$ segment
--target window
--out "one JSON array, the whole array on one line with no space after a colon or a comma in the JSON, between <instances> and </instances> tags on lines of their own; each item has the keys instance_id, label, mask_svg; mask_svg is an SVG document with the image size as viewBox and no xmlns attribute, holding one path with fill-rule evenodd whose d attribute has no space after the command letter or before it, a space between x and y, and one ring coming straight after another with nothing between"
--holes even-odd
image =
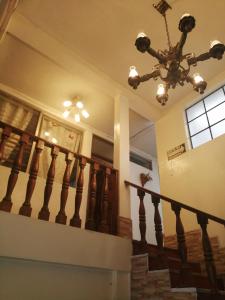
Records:
<instances>
[{"instance_id":1,"label":"window","mask_svg":"<svg viewBox=\"0 0 225 300\"><path fill-rule=\"evenodd\" d=\"M0 90L0 121L20 129L32 135L38 134L41 138L65 148L73 152L79 153L82 140L82 132L66 125L41 113L26 105L18 99L5 93ZM17 135L12 133L7 141L5 146L4 157L1 161L0 165L11 168L12 167L19 149L19 141L20 137ZM45 147L41 154L38 175L40 177L46 178L51 159L50 148ZM56 163L56 168L55 181L61 183L65 169L65 155L59 152ZM21 171L25 172L29 172L29 166L33 155L34 147L30 142L25 149ZM75 187L78 167L78 159L74 160L70 178L70 185ZM0 139L1 137L2 130L0 127ZM39 122L40 126L37 126Z\"/></svg>"},{"instance_id":2,"label":"window","mask_svg":"<svg viewBox=\"0 0 225 300\"><path fill-rule=\"evenodd\" d=\"M29 107L24 104L16 101L17 99L2 92L0 92L0 121L9 124L33 135L35 134L38 121L40 115L39 112ZM18 152L19 146L19 136L15 134L11 134L5 145L4 158L1 162L1 165L8 167L12 167L13 163ZM24 154L23 162L21 170L25 172L26 171L31 152L32 147L30 142L25 149ZM1 135L2 129L0 129L0 137Z\"/></svg>"},{"instance_id":3,"label":"window","mask_svg":"<svg viewBox=\"0 0 225 300\"><path fill-rule=\"evenodd\" d=\"M215 91L198 102L190 107L186 109L186 116L189 133L190 138L193 149L225 133L225 86Z\"/></svg>"}]
</instances>

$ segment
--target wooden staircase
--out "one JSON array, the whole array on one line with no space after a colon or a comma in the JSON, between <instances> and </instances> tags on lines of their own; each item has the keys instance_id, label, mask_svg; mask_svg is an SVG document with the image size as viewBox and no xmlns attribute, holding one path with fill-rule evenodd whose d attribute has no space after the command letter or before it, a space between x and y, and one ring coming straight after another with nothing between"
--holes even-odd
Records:
<instances>
[{"instance_id":1,"label":"wooden staircase","mask_svg":"<svg viewBox=\"0 0 225 300\"><path fill-rule=\"evenodd\" d=\"M207 278L201 274L200 267L197 263L190 264L190 268L194 268L189 272L190 277L180 276L179 268L169 266L167 269L161 269L153 270L154 263L158 260L155 257L147 253L143 254L135 255L132 258L131 294L131 299L134 300L184 300L225 300L225 291L220 290L215 293L211 291L209 282ZM192 280L190 284L182 282L181 279L185 280L188 278ZM173 251L173 261L176 256L175 251ZM134 241L135 246L137 246L138 241ZM170 261L170 254L168 254L168 261ZM152 249L156 246L149 245ZM178 256L176 260L179 260ZM178 276L174 276L175 273Z\"/></svg>"},{"instance_id":2,"label":"wooden staircase","mask_svg":"<svg viewBox=\"0 0 225 300\"><path fill-rule=\"evenodd\" d=\"M139 225L141 241L133 241L133 261L138 260L140 255L144 255L147 264L142 262L141 267L146 269L145 271L141 270L142 274L140 277L139 267L138 263L133 263L132 278L132 285L133 299L200 299L225 300L225 296L223 279L218 276L216 269L212 244L208 232L208 226L209 220L225 226L225 220L209 214L172 199L149 190L127 181L124 181L126 185L136 189L140 201L139 208ZM186 236L180 213L182 209L195 214L198 223L200 228L200 243L197 248L202 248L205 268L204 273L202 267L201 262L190 262L188 259L188 246L186 242ZM159 207L161 200L163 200L170 203L172 212L174 212L176 220L176 249L171 249L164 246L164 237L162 229L162 222ZM151 195L151 200L154 206L154 218L156 245L147 244L146 237L146 221L144 199L146 194ZM178 294L172 294L174 288L185 295L178 296ZM168 283L161 287L163 290L156 291L163 281ZM143 283L139 282L137 292L135 289L137 283L142 276ZM160 279L155 280L154 276L150 276L153 271L154 275ZM151 292L146 294L146 290L149 290L149 285ZM164 274L163 278L159 277Z\"/></svg>"}]
</instances>

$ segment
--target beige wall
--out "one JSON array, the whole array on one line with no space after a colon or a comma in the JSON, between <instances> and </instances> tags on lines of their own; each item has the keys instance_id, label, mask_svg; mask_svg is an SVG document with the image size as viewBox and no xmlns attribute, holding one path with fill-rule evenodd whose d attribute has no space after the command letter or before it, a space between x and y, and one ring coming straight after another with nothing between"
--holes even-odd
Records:
<instances>
[{"instance_id":1,"label":"beige wall","mask_svg":"<svg viewBox=\"0 0 225 300\"><path fill-rule=\"evenodd\" d=\"M156 124L157 147L158 155L160 178L160 185L161 193L181 202L185 203L194 207L222 218L225 218L225 190L224 186L225 180L225 157L224 153L225 145L225 135L219 137L195 149L190 149L185 122L184 110L193 103L200 99L199 95L192 91L185 99L181 99L179 103L172 107ZM174 216L171 212L169 205L164 205L164 222L166 234L175 233L175 229ZM179 157L172 160L168 161L167 156L167 151L183 143L186 143L187 152ZM223 226L210 221L209 230L211 235L219 235L222 244L225 245L225 232ZM224 84L225 72L209 82L206 94ZM191 214L183 213L184 227L188 230L198 227L195 217Z\"/></svg>"},{"instance_id":2,"label":"beige wall","mask_svg":"<svg viewBox=\"0 0 225 300\"><path fill-rule=\"evenodd\" d=\"M35 299L52 300L63 299L68 300L76 299L83 300L95 299L110 300L124 300L129 299L129 295L131 243L129 240L104 234L56 224L16 215L3 212L0 212L0 280L1 284L0 295L0 299L9 300L22 300Z\"/></svg>"}]
</instances>

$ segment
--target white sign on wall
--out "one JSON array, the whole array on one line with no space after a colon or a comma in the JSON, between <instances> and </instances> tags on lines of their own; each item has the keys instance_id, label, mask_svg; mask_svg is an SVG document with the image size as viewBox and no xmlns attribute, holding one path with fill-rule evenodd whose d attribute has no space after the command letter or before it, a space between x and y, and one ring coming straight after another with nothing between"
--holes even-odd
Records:
<instances>
[{"instance_id":1,"label":"white sign on wall","mask_svg":"<svg viewBox=\"0 0 225 300\"><path fill-rule=\"evenodd\" d=\"M186 150L185 143L183 143L180 145L175 147L168 151L167 150L167 154L168 160L169 160L173 159L181 155L186 152Z\"/></svg>"}]
</instances>

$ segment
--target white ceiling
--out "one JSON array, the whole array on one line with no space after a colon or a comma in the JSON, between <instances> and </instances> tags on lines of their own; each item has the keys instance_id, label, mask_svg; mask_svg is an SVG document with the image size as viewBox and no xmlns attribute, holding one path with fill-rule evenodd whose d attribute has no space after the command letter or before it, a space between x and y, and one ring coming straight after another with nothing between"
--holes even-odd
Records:
<instances>
[{"instance_id":1,"label":"white ceiling","mask_svg":"<svg viewBox=\"0 0 225 300\"><path fill-rule=\"evenodd\" d=\"M0 81L22 92L59 110L62 110L62 101L67 98L71 98L77 95L83 97L85 104L91 115L87 122L88 125L105 132L108 136L113 136L113 93L108 93L107 88L103 89L101 83L92 84L90 74L94 70L98 70L113 82L116 82L134 95L140 96L149 105L149 110L159 110L163 113L181 98L191 91L191 87L187 86L173 90L169 94L170 98L167 107L162 108L155 99L156 82L149 82L140 86L137 91L133 91L128 85L127 80L129 65L136 65L141 74L150 72L152 67L156 62L152 57L139 53L134 46L135 39L138 32L145 31L152 39L152 47L163 50L166 46L166 38L163 20L157 11L151 5L159 0L116 0L112 1L78 0L21 0L16 13L26 18L35 29L46 34L46 45L55 56L54 60L48 55L40 50L38 37L35 45L28 42L32 34L31 26L20 30L18 35L14 35L9 27L10 35L7 35L0 47ZM204 0L167 0L174 8L168 12L168 20L172 41L176 43L181 35L177 28L180 16L185 12L191 12L196 17L196 28L191 32L185 47L185 52L193 51L199 54L208 50L210 40L217 39L224 41L225 15L225 0L208 1ZM131 145L147 153L156 155L154 127L150 121L134 112L130 111L130 133ZM225 69L225 58L221 61L213 60L204 63L200 63L196 69L207 80L221 72ZM72 51L90 66L93 66L93 70L88 69L82 73L73 60L72 55L68 61L71 68L66 65L66 60L70 55L65 51L63 59L59 49L54 48L51 37L58 41L64 48ZM32 37L35 41L37 30Z\"/></svg>"},{"instance_id":2,"label":"white ceiling","mask_svg":"<svg viewBox=\"0 0 225 300\"><path fill-rule=\"evenodd\" d=\"M136 65L141 74L149 72L156 61L147 54L142 54L137 51L134 45L135 39L138 32L143 31L152 39L152 47L158 49L165 49L167 46L163 17L153 8L152 4L160 0L129 0L99 1L91 0L87 1L81 0L68 0L64 1L58 0L22 0L19 6L18 11L29 19L40 28L53 36L75 51L81 56L118 82L129 88L127 84L128 69L130 65ZM179 40L180 34L178 27L179 20L183 13L188 12L195 16L196 20L196 28L191 32L185 47L185 52L195 52L198 54L205 52L209 49L209 41L215 39L224 40L225 16L225 0L167 0L172 5L172 9L168 13L168 19L172 42L175 44ZM200 63L197 69L206 80L221 72L225 67L225 59L222 63L214 60L210 62ZM151 81L139 87L137 93L151 103L159 108L164 109L155 100L156 83ZM187 94L191 87L186 86L170 92L169 106Z\"/></svg>"}]
</instances>

